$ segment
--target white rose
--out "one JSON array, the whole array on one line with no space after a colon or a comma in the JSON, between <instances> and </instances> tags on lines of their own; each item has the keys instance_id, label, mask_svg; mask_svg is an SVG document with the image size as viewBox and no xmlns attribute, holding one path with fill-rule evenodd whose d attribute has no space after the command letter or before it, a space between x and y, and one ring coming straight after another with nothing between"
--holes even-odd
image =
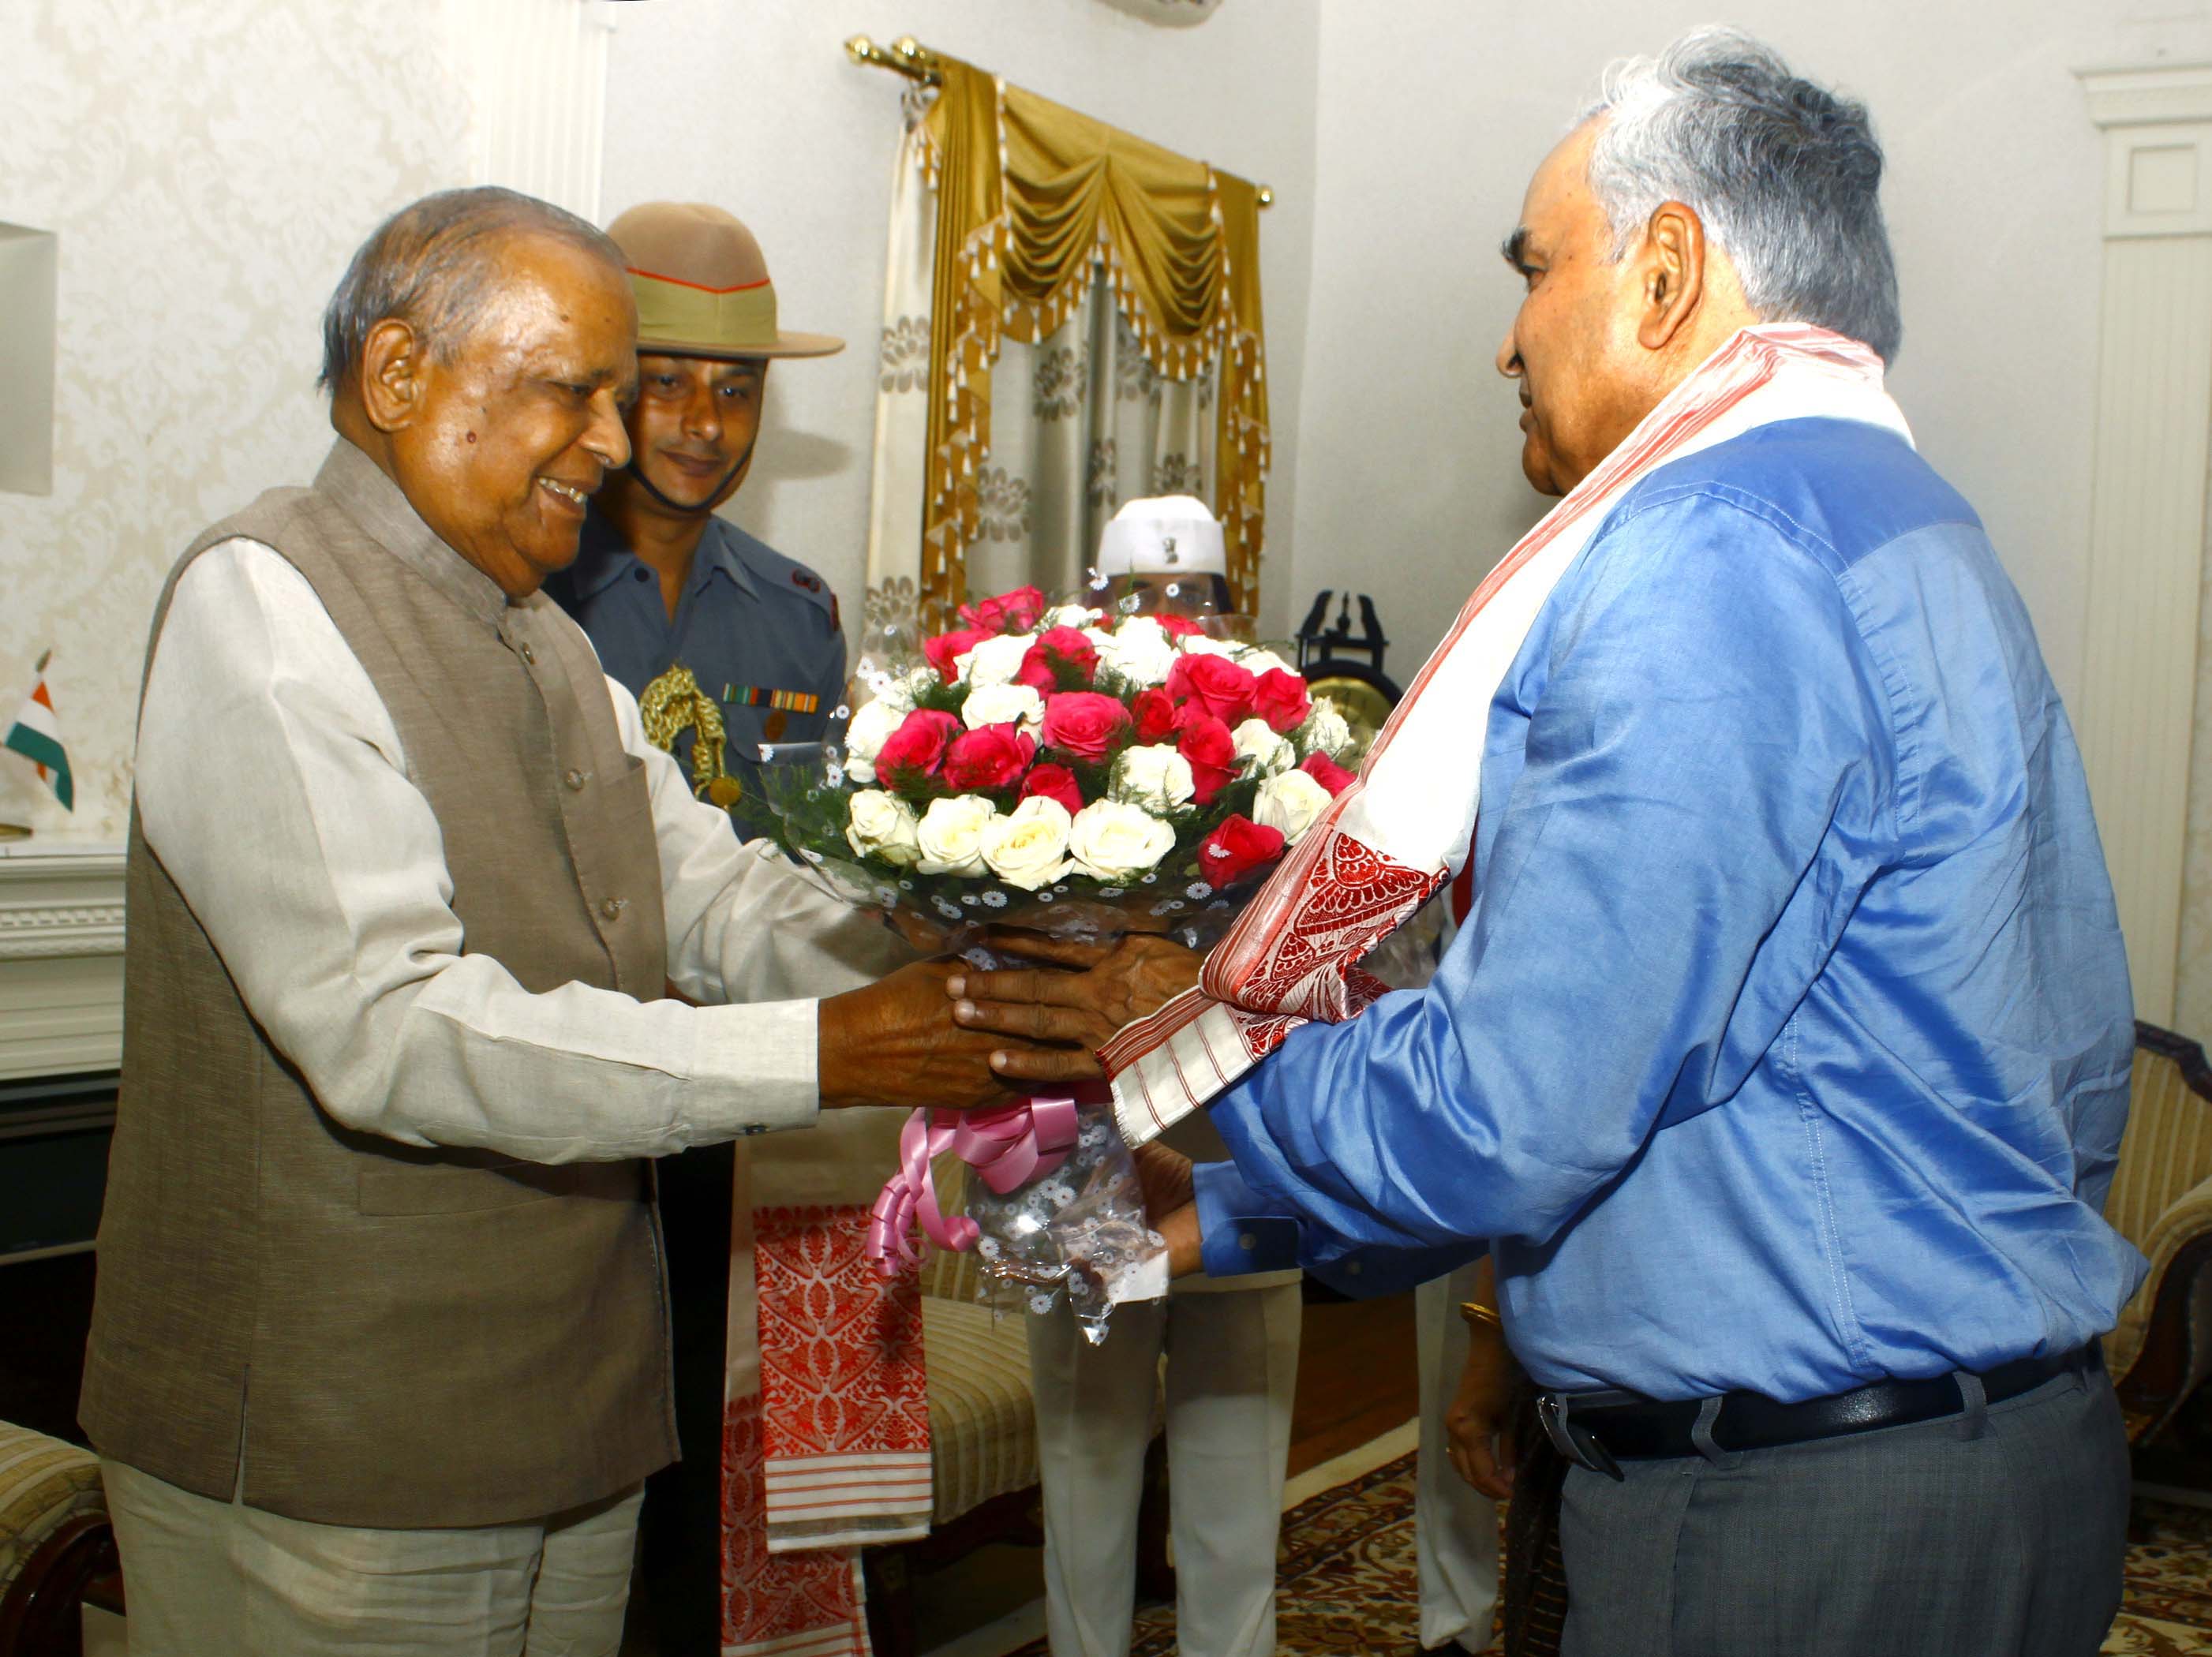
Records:
<instances>
[{"instance_id":1,"label":"white rose","mask_svg":"<svg viewBox=\"0 0 2212 1657\"><path fill-rule=\"evenodd\" d=\"M977 729L987 725L1006 724L1018 725L1034 737L1040 727L1043 713L1043 697L1035 688L1020 684L986 684L971 690L962 707L962 717L968 728Z\"/></svg>"},{"instance_id":2,"label":"white rose","mask_svg":"<svg viewBox=\"0 0 2212 1657\"><path fill-rule=\"evenodd\" d=\"M1103 799L1085 806L1073 819L1068 847L1077 870L1103 882L1119 883L1153 868L1174 845L1176 834L1169 825L1133 804Z\"/></svg>"},{"instance_id":3,"label":"white rose","mask_svg":"<svg viewBox=\"0 0 2212 1657\"><path fill-rule=\"evenodd\" d=\"M998 813L991 801L977 795L958 795L933 800L920 820L916 834L919 859L915 866L922 874L975 876L986 872L980 846L984 828Z\"/></svg>"},{"instance_id":4,"label":"white rose","mask_svg":"<svg viewBox=\"0 0 2212 1657\"><path fill-rule=\"evenodd\" d=\"M1032 891L1060 877L1071 867L1066 860L1073 820L1060 802L1043 796L1033 796L1021 801L1012 814L990 820L984 826L981 838L981 855L991 870L1008 883Z\"/></svg>"},{"instance_id":5,"label":"white rose","mask_svg":"<svg viewBox=\"0 0 2212 1657\"><path fill-rule=\"evenodd\" d=\"M1166 812L1189 802L1194 792L1194 779L1188 762L1172 744L1156 744L1127 749L1116 762L1112 790L1114 798L1143 806L1152 812Z\"/></svg>"},{"instance_id":6,"label":"white rose","mask_svg":"<svg viewBox=\"0 0 2212 1657\"><path fill-rule=\"evenodd\" d=\"M1147 688L1165 682L1177 653L1174 643L1158 621L1147 616L1127 618L1112 634L1093 637L1099 652L1101 669L1115 671L1134 686Z\"/></svg>"},{"instance_id":7,"label":"white rose","mask_svg":"<svg viewBox=\"0 0 2212 1657\"><path fill-rule=\"evenodd\" d=\"M1330 803L1331 796L1323 786L1305 772L1294 770L1263 781L1258 789L1252 814L1254 822L1279 829L1285 836L1285 845L1297 843Z\"/></svg>"},{"instance_id":8,"label":"white rose","mask_svg":"<svg viewBox=\"0 0 2212 1657\"><path fill-rule=\"evenodd\" d=\"M856 853L863 857L872 856L902 866L913 865L919 854L916 816L910 806L890 793L874 788L856 792L852 798L846 838Z\"/></svg>"},{"instance_id":9,"label":"white rose","mask_svg":"<svg viewBox=\"0 0 2212 1657\"><path fill-rule=\"evenodd\" d=\"M1049 609L1042 618L1041 628L1047 630L1057 628L1084 629L1100 618L1101 612L1077 604L1070 604Z\"/></svg>"},{"instance_id":10,"label":"white rose","mask_svg":"<svg viewBox=\"0 0 2212 1657\"><path fill-rule=\"evenodd\" d=\"M1232 731L1232 744L1237 756L1254 761L1246 775L1263 779L1292 769L1297 760L1292 744L1269 726L1264 719L1256 717L1245 719Z\"/></svg>"},{"instance_id":11,"label":"white rose","mask_svg":"<svg viewBox=\"0 0 2212 1657\"><path fill-rule=\"evenodd\" d=\"M1352 737L1348 724L1333 701L1322 698L1315 700L1308 719L1295 732L1296 743L1302 758L1320 751L1334 761L1349 747Z\"/></svg>"},{"instance_id":12,"label":"white rose","mask_svg":"<svg viewBox=\"0 0 2212 1657\"><path fill-rule=\"evenodd\" d=\"M1237 659L1246 647L1237 644L1214 640L1201 634L1189 634L1182 636L1178 642L1182 653L1191 655L1211 655Z\"/></svg>"},{"instance_id":13,"label":"white rose","mask_svg":"<svg viewBox=\"0 0 2212 1657\"><path fill-rule=\"evenodd\" d=\"M957 659L956 665L957 681L978 687L1001 685L1013 682L1035 638L1027 634L1000 634L981 640L971 650Z\"/></svg>"},{"instance_id":14,"label":"white rose","mask_svg":"<svg viewBox=\"0 0 2212 1657\"><path fill-rule=\"evenodd\" d=\"M881 696L860 707L853 715L846 732L845 747L849 760L872 764L878 755L885 741L902 725L909 710L899 708Z\"/></svg>"},{"instance_id":15,"label":"white rose","mask_svg":"<svg viewBox=\"0 0 2212 1657\"><path fill-rule=\"evenodd\" d=\"M1237 656L1237 665L1243 667L1256 677L1263 676L1270 671L1280 671L1294 674L1298 671L1277 653L1263 648L1249 648Z\"/></svg>"}]
</instances>

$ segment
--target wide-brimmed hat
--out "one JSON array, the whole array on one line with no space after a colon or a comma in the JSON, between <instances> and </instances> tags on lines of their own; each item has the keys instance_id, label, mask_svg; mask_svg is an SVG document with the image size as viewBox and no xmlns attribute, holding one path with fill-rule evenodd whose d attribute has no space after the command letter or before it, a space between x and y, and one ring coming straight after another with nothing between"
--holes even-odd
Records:
<instances>
[{"instance_id":1,"label":"wide-brimmed hat","mask_svg":"<svg viewBox=\"0 0 2212 1657\"><path fill-rule=\"evenodd\" d=\"M822 356L842 350L843 340L821 334L782 331L779 327L776 295L757 241L744 223L720 208L703 203L648 203L632 208L616 219L607 232L623 253L638 307L640 352L731 359Z\"/></svg>"},{"instance_id":2,"label":"wide-brimmed hat","mask_svg":"<svg viewBox=\"0 0 2212 1657\"><path fill-rule=\"evenodd\" d=\"M1224 540L1222 527L1200 501L1186 495L1136 499L1125 504L1103 529L1097 568L1101 575L1225 573Z\"/></svg>"}]
</instances>

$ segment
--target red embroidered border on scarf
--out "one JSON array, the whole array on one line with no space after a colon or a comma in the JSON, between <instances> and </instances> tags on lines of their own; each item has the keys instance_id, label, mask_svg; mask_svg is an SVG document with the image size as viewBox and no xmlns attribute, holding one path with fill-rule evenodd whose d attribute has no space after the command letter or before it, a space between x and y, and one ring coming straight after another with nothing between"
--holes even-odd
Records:
<instances>
[{"instance_id":1,"label":"red embroidered border on scarf","mask_svg":"<svg viewBox=\"0 0 2212 1657\"><path fill-rule=\"evenodd\" d=\"M884 1280L865 1257L867 1211L842 1207L756 1210L755 1240L769 1546L777 1550L903 1541L927 1533L932 1506L930 1439L919 1281L911 1272Z\"/></svg>"}]
</instances>

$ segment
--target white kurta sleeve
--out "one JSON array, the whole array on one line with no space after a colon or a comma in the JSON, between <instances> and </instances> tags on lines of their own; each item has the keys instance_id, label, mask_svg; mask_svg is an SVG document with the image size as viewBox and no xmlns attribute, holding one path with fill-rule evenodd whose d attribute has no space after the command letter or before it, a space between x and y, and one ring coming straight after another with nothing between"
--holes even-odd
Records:
<instances>
[{"instance_id":1,"label":"white kurta sleeve","mask_svg":"<svg viewBox=\"0 0 2212 1657\"><path fill-rule=\"evenodd\" d=\"M544 1162L664 1154L747 1131L810 1124L817 1113L815 1001L793 999L697 1008L574 985L533 995L494 958L465 954L436 816L406 774L398 734L373 685L302 574L268 546L235 539L204 552L180 580L150 665L140 725L136 786L143 833L211 940L249 1011L338 1121L409 1143L483 1147ZM713 993L778 995L802 974L750 932L771 926L792 907L796 876L738 847L724 818L720 840L654 776L655 808L678 980ZM644 748L633 703L624 732Z\"/></svg>"},{"instance_id":2,"label":"white kurta sleeve","mask_svg":"<svg viewBox=\"0 0 2212 1657\"><path fill-rule=\"evenodd\" d=\"M669 978L684 994L702 1002L753 1002L774 998L830 995L872 981L915 957L875 913L856 910L793 864L770 841L739 842L726 811L696 798L674 759L647 740L632 693L612 678L606 680L623 747L646 765L662 870Z\"/></svg>"}]
</instances>

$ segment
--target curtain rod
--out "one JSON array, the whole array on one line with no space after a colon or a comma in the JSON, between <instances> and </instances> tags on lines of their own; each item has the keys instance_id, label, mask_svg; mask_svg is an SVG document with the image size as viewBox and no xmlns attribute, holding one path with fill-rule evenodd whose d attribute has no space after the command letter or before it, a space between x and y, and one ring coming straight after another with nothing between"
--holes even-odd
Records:
<instances>
[{"instance_id":1,"label":"curtain rod","mask_svg":"<svg viewBox=\"0 0 2212 1657\"><path fill-rule=\"evenodd\" d=\"M923 85L939 85L943 81L937 54L920 44L913 35L902 35L886 47L879 46L866 34L856 34L844 42L844 50L852 62L889 70ZM1275 197L1270 186L1258 185L1256 192L1258 205L1263 209L1272 206Z\"/></svg>"}]
</instances>

